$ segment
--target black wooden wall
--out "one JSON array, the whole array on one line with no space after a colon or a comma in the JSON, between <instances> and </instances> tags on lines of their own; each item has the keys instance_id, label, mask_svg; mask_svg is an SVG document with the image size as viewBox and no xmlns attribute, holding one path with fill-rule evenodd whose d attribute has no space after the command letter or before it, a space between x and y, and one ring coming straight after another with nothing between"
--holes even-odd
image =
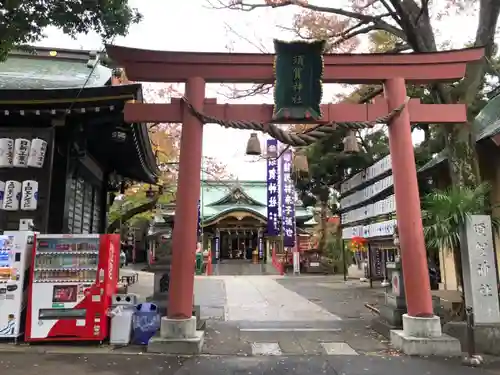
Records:
<instances>
[{"instance_id":1,"label":"black wooden wall","mask_svg":"<svg viewBox=\"0 0 500 375\"><path fill-rule=\"evenodd\" d=\"M51 189L52 167L54 147L54 128L30 128L0 127L0 138L10 138L14 139L21 138L29 139L40 138L47 142L47 149L44 163L42 168L0 168L0 181L14 180L21 182L27 180L34 180L38 182L38 205L36 211L5 211L0 209L0 230L19 230L19 219L33 219L36 230L46 233L48 231L49 213L49 208L51 197Z\"/></svg>"}]
</instances>

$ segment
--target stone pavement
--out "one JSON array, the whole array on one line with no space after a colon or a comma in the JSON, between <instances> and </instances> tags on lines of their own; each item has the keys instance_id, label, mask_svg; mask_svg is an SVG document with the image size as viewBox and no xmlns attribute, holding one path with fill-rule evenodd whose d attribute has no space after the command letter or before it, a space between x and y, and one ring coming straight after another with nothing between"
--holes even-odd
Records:
<instances>
[{"instance_id":1,"label":"stone pavement","mask_svg":"<svg viewBox=\"0 0 500 375\"><path fill-rule=\"evenodd\" d=\"M195 279L195 303L203 307L201 313L203 319L224 320L224 313L226 301L224 281L219 279L208 277L197 277ZM128 291L138 295L140 300L145 300L145 298L153 294L154 277L153 273L141 271L142 266L136 267L131 266L121 269L121 275L130 275L133 273L137 273L139 277L138 283L131 285Z\"/></svg>"},{"instance_id":2,"label":"stone pavement","mask_svg":"<svg viewBox=\"0 0 500 375\"><path fill-rule=\"evenodd\" d=\"M500 367L495 363L482 368L470 368L461 366L457 360L433 360L403 357L341 356L240 357L236 356L202 356L187 358L181 358L157 355L130 355L96 354L87 355L69 354L27 354L2 352L0 356L0 373L11 375L45 375L49 374L96 375L289 375L316 375L320 374L331 375L392 375L464 375L499 374Z\"/></svg>"},{"instance_id":3,"label":"stone pavement","mask_svg":"<svg viewBox=\"0 0 500 375\"><path fill-rule=\"evenodd\" d=\"M472 369L460 366L458 359L409 358L391 350L387 342L368 328L372 314L364 307L365 303L377 304L382 300L381 289L370 289L368 284L357 281L346 281L336 276L200 276L195 278L195 301L200 305L202 317L208 319L205 344L201 356L185 358L146 354L144 348L131 346L122 348L45 345L17 346L0 346L0 368L10 375L44 375L53 371L68 372L77 375L92 373L98 375L133 375L150 374L213 375L236 374L269 375L289 373L300 375L315 375L319 374L346 375L374 374L437 375L500 374L500 362L492 362L482 369ZM146 296L152 293L153 277L146 272L139 272L139 283L131 286L130 291ZM125 274L132 271L122 270Z\"/></svg>"},{"instance_id":4,"label":"stone pavement","mask_svg":"<svg viewBox=\"0 0 500 375\"><path fill-rule=\"evenodd\" d=\"M345 282L338 277L312 276L291 277L271 276L214 276L210 277L199 277L196 281L200 291L208 290L203 285L222 281L224 290L219 290L220 295L225 291L225 320L208 321L206 341L203 353L215 355L352 355L372 353L386 353L390 351L387 341L369 329L371 313L364 307L364 303L375 303L380 297L380 290L369 289L367 284L356 281ZM202 314L204 310L204 304L200 302Z\"/></svg>"},{"instance_id":5,"label":"stone pavement","mask_svg":"<svg viewBox=\"0 0 500 375\"><path fill-rule=\"evenodd\" d=\"M240 276L245 275L249 276L251 275L255 276L266 275L278 275L278 273L274 267L270 264L252 264L247 260L235 259L230 260L225 260L221 263L213 265L212 275L229 275Z\"/></svg>"},{"instance_id":6,"label":"stone pavement","mask_svg":"<svg viewBox=\"0 0 500 375\"><path fill-rule=\"evenodd\" d=\"M374 283L374 287L370 288L369 283L356 280L352 280L344 281L342 276L331 275L329 276L318 276L302 275L300 276L283 278L275 280L282 286L297 293L303 297L317 304L328 311L339 316L343 319L358 319L367 321L372 319L374 315L365 306L366 302L372 305L378 305L383 303L385 299L383 288L378 285L381 283Z\"/></svg>"},{"instance_id":7,"label":"stone pavement","mask_svg":"<svg viewBox=\"0 0 500 375\"><path fill-rule=\"evenodd\" d=\"M227 300L227 313L226 320L231 321L278 321L282 322L295 321L334 321L340 319L335 315L330 313L314 303L309 301L295 292L287 289L279 284L276 280L282 277L259 276L235 277L223 277L225 284Z\"/></svg>"}]
</instances>

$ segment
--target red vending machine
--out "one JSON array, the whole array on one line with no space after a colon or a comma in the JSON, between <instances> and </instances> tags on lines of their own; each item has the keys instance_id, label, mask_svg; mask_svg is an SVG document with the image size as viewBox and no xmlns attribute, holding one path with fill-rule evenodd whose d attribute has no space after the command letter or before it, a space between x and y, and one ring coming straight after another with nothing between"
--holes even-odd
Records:
<instances>
[{"instance_id":1,"label":"red vending machine","mask_svg":"<svg viewBox=\"0 0 500 375\"><path fill-rule=\"evenodd\" d=\"M28 302L25 340L29 342L42 341L96 340L101 341L107 337L109 329L109 319L107 314L110 304L112 295L116 293L119 269L120 239L119 234L108 234L104 235L92 234L57 235L46 234L37 236L33 252Z\"/></svg>"}]
</instances>

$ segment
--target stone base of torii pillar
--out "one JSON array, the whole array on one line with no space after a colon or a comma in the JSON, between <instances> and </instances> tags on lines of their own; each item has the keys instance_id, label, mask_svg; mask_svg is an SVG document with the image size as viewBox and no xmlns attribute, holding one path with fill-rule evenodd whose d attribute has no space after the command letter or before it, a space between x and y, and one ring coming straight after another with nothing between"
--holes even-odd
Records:
<instances>
[{"instance_id":1,"label":"stone base of torii pillar","mask_svg":"<svg viewBox=\"0 0 500 375\"><path fill-rule=\"evenodd\" d=\"M192 318L184 319L171 319L167 317L161 317L161 324L160 333L154 337L149 341L147 351L154 353L183 354L181 355L200 354L204 343L204 331L197 330L197 320L195 316L190 317Z\"/></svg>"},{"instance_id":2,"label":"stone base of torii pillar","mask_svg":"<svg viewBox=\"0 0 500 375\"><path fill-rule=\"evenodd\" d=\"M403 330L391 330L390 333L391 344L393 348L399 350L408 355L429 356L460 356L462 352L459 340L451 336L442 333L440 318L438 316L428 317L414 317L404 314L403 317Z\"/></svg>"}]
</instances>

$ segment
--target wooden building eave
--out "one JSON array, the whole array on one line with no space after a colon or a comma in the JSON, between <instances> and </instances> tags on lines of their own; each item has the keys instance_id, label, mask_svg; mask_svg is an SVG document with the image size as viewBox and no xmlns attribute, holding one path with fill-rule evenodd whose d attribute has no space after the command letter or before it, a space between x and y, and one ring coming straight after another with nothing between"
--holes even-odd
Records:
<instances>
[{"instance_id":1,"label":"wooden building eave","mask_svg":"<svg viewBox=\"0 0 500 375\"><path fill-rule=\"evenodd\" d=\"M136 161L142 165L142 172L127 176L126 166L117 172L126 177L149 183L155 183L159 174L154 154L150 142L146 124L140 123L125 124L123 116L123 109L127 101L138 99L142 90L140 84L128 84L130 85L109 86L46 90L42 89L28 90L0 90L0 119L10 116L33 126L46 126L47 122L37 121L37 118L52 119L56 120L59 125L63 125L70 119L77 116L85 116L86 121L93 122L98 133L104 126L126 127L130 129L129 135L134 140L120 158L134 154ZM101 142L97 138L94 142L97 148ZM93 130L89 135L98 137ZM107 148L103 154L110 153Z\"/></svg>"}]
</instances>

